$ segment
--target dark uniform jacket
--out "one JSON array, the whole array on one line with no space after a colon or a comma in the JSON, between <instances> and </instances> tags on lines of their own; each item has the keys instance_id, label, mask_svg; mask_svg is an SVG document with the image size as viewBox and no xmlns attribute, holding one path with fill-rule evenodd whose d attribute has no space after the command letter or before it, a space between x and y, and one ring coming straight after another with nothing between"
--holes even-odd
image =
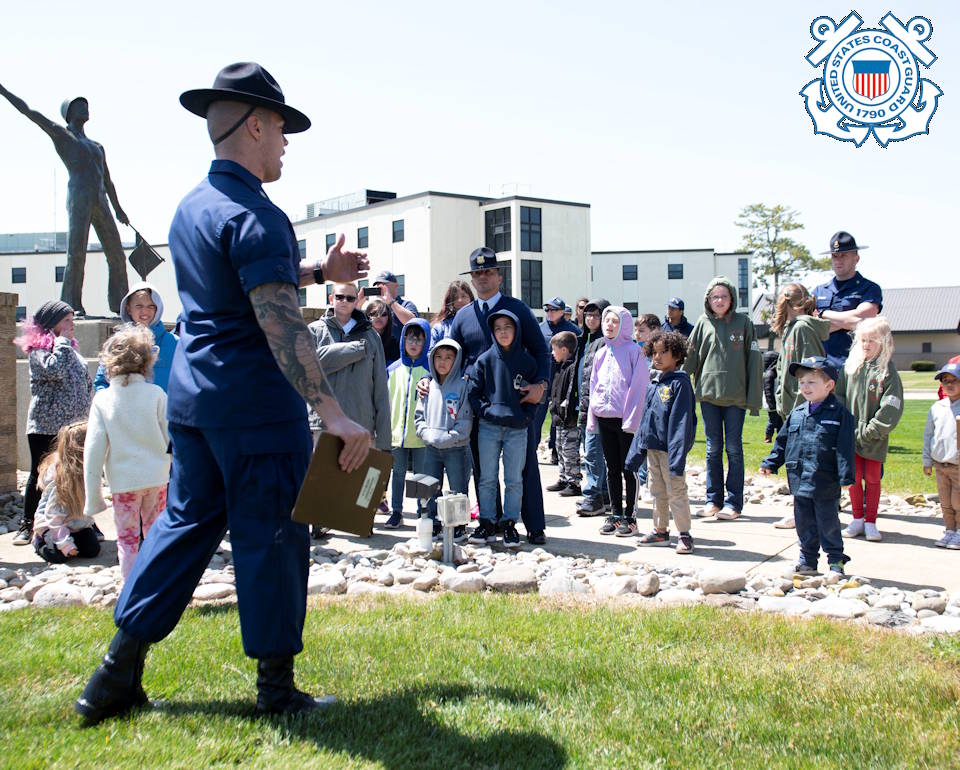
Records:
<instances>
[{"instance_id":1,"label":"dark uniform jacket","mask_svg":"<svg viewBox=\"0 0 960 770\"><path fill-rule=\"evenodd\" d=\"M639 429L633 438L625 463L626 470L637 473L650 449L668 453L670 475L684 476L686 458L694 443L697 422L694 393L689 375L681 370L665 373L653 369L650 385L647 390L644 410Z\"/></svg>"}]
</instances>

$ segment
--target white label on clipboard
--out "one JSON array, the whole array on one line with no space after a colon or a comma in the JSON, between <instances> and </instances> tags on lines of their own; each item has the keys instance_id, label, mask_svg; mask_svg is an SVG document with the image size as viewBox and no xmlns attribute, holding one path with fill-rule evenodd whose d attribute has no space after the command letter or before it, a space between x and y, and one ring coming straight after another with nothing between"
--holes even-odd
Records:
<instances>
[{"instance_id":1,"label":"white label on clipboard","mask_svg":"<svg viewBox=\"0 0 960 770\"><path fill-rule=\"evenodd\" d=\"M365 509L369 507L373 495L380 477L381 471L374 467L370 467L368 470L356 501L357 506Z\"/></svg>"}]
</instances>

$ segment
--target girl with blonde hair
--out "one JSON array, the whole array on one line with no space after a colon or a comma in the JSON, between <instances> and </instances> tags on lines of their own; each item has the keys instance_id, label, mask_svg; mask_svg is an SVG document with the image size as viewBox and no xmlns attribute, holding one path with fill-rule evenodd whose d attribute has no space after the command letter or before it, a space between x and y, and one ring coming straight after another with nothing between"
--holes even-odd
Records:
<instances>
[{"instance_id":1,"label":"girl with blonde hair","mask_svg":"<svg viewBox=\"0 0 960 770\"><path fill-rule=\"evenodd\" d=\"M855 482L849 491L854 520L841 533L849 539L863 534L868 541L880 541L882 537L876 525L881 488L882 467L888 451L889 436L901 418L903 411L903 385L893 362L894 342L888 321L882 315L859 322L856 328L854 340L837 389L847 408L855 416Z\"/></svg>"}]
</instances>

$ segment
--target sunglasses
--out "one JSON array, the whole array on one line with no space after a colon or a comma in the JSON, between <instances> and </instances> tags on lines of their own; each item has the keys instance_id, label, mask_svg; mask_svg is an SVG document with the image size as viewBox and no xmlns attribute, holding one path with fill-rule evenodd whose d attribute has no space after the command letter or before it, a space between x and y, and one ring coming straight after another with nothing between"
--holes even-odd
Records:
<instances>
[{"instance_id":1,"label":"sunglasses","mask_svg":"<svg viewBox=\"0 0 960 770\"><path fill-rule=\"evenodd\" d=\"M368 319L372 319L386 317L387 314L384 312L376 312L367 314Z\"/></svg>"},{"instance_id":2,"label":"sunglasses","mask_svg":"<svg viewBox=\"0 0 960 770\"><path fill-rule=\"evenodd\" d=\"M349 302L356 302L357 298L357 295L334 294L334 299L338 301Z\"/></svg>"}]
</instances>

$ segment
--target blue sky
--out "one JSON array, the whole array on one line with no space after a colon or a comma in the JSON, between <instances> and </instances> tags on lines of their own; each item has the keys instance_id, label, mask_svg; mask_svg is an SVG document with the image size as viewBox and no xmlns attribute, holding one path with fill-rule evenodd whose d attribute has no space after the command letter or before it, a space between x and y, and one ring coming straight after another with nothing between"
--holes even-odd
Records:
<instances>
[{"instance_id":1,"label":"blue sky","mask_svg":"<svg viewBox=\"0 0 960 770\"><path fill-rule=\"evenodd\" d=\"M176 0L144 12L131 3L34 2L5 9L5 42L0 54L0 82L50 118L59 118L59 103L69 94L89 97L88 135L104 144L122 206L147 239L162 243L179 198L204 174L212 153L201 121L180 108L177 96L188 88L209 86L220 66L233 61L257 59L280 81L289 101L312 117L313 129L290 138L283 178L267 190L294 220L303 216L306 203L366 187L408 194L428 189L484 195L518 184L523 194L591 203L594 250L708 247L734 251L741 238L734 222L744 204L781 203L797 209L806 228L795 235L813 251L823 251L832 232L846 228L871 249L864 252L860 270L887 287L960 284L954 223L958 216L960 67L960 15L954 3L712 3L525 2L187 3ZM814 134L798 91L817 74L803 58L813 45L808 26L817 15L842 19L854 7L871 27L890 9L904 22L914 15L928 15L935 27L929 45L941 58L923 73L945 91L928 135L880 149L873 139L861 149ZM65 228L66 174L46 136L7 105L0 102L0 126L7 141L0 233Z\"/></svg>"}]
</instances>

